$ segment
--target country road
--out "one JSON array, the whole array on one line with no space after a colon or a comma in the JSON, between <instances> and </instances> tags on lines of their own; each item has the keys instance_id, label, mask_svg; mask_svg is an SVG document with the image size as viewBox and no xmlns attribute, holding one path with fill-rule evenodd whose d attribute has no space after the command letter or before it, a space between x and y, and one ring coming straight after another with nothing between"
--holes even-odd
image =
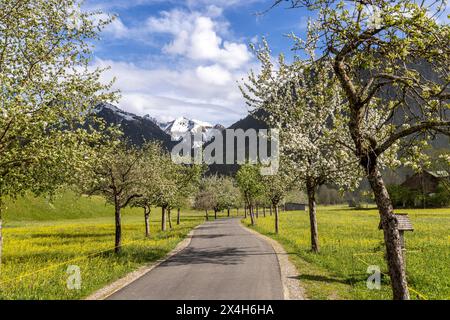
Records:
<instances>
[{"instance_id":1,"label":"country road","mask_svg":"<svg viewBox=\"0 0 450 320\"><path fill-rule=\"evenodd\" d=\"M239 219L222 219L211 222L207 222L195 229L191 242L187 248L167 260L140 278L108 297L113 300L138 299L150 300L155 299L184 299L189 300L198 299L223 300L264 299L283 299L283 289L277 257L271 245L264 240L245 229L240 223Z\"/></svg>"}]
</instances>

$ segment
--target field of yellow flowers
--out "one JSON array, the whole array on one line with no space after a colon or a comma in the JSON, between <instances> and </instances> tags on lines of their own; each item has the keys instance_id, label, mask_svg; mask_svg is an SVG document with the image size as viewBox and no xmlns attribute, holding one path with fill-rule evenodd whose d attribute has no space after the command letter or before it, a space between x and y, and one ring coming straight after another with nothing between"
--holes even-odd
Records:
<instances>
[{"instance_id":1,"label":"field of yellow flowers","mask_svg":"<svg viewBox=\"0 0 450 320\"><path fill-rule=\"evenodd\" d=\"M105 200L98 198L80 198L69 192L61 195L50 202L46 199L29 197L19 200L8 208L4 230L4 246L0 276L0 299L82 299L98 289L145 264L155 261L163 257L175 247L189 232L192 228L204 221L203 215L192 211L184 212L179 227L173 222L173 231L159 232L161 209L154 209L151 215L151 239L145 238L143 211L137 208L125 209L123 213L123 250L118 256L111 251L114 245L114 212L111 206L105 204ZM79 268L81 279L79 288L70 285L74 267Z\"/></svg>"},{"instance_id":2,"label":"field of yellow flowers","mask_svg":"<svg viewBox=\"0 0 450 320\"><path fill-rule=\"evenodd\" d=\"M318 207L318 225L321 250L319 254L309 252L310 240L308 212L280 212L280 235L274 235L274 217L259 217L255 229L261 233L276 239L287 251L291 260L297 267L301 281L310 299L391 299L391 294L388 277L382 275L381 290L371 290L367 289L368 266L379 266L383 273L388 273L384 257L383 231L378 230L379 217L377 209L354 210L344 206ZM450 299L450 208L446 209L401 210L402 213L408 213L415 229L414 231L405 233L407 252L407 274L412 299ZM244 224L249 225L249 220L245 220Z\"/></svg>"}]
</instances>

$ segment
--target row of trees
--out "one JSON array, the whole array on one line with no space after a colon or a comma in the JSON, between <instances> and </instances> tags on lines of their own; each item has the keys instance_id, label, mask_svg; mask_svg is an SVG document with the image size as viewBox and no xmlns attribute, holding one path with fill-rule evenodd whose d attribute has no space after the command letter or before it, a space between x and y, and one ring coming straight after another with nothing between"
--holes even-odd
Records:
<instances>
[{"instance_id":1,"label":"row of trees","mask_svg":"<svg viewBox=\"0 0 450 320\"><path fill-rule=\"evenodd\" d=\"M99 33L112 19L104 19L100 12L92 13L81 10L81 3L76 0L27 0L23 1L1 1L0 6L0 97L1 104L0 123L0 265L3 239L2 230L2 214L6 196L13 199L30 191L37 195L54 192L62 185L75 186L85 193L102 195L114 206L116 231L115 242L115 251L119 253L122 239L121 210L127 206L143 207L147 234L149 236L149 216L152 205L162 207L162 230L166 229L166 213L170 214L171 209L179 208L185 203L196 187L201 173L201 168L176 165L158 144L150 143L138 148L123 141L117 128L108 128L100 121L92 116L94 106L103 101L114 101L119 95L111 90L112 83L105 83L99 80L103 69L92 70L89 66L92 55L92 43L99 38ZM177 223L180 219L178 210Z\"/></svg>"},{"instance_id":2,"label":"row of trees","mask_svg":"<svg viewBox=\"0 0 450 320\"><path fill-rule=\"evenodd\" d=\"M294 180L280 174L276 175L266 176L261 175L260 171L260 167L248 164L243 164L237 173L235 179L225 176L220 176L214 175L205 177L201 179L198 191L195 197L194 208L205 212L206 220L209 220L209 211L214 211L214 218L217 218L217 213L226 209L229 217L231 209L236 209L239 215L239 209L244 208L244 217L250 216L252 225L256 225L256 218L261 208L263 216L266 214L266 208L269 208L270 214L275 213L275 229L278 234L279 227L279 206L285 196L294 186L288 182Z\"/></svg>"},{"instance_id":3,"label":"row of trees","mask_svg":"<svg viewBox=\"0 0 450 320\"><path fill-rule=\"evenodd\" d=\"M315 19L309 23L306 40L292 35L295 50L301 53L288 65L281 54L276 65L266 42L254 50L261 63L261 72L257 74L251 72L246 82L240 86L248 105L254 110L265 110L270 125L281 130L283 169L295 174L303 182L308 194L310 209L312 243L316 242L315 209L315 195L318 185L332 183L344 188L355 186L362 177L367 177L379 210L384 236L387 261L394 299L409 299L409 295L399 233L391 199L383 178L382 169L387 166L395 167L403 163L415 167L424 159L423 149L435 134L450 134L449 102L450 96L450 26L438 20L444 13L445 1L428 2L404 0L391 1L288 0L292 8L303 7L314 12ZM276 0L273 7L286 1Z\"/></svg>"},{"instance_id":4,"label":"row of trees","mask_svg":"<svg viewBox=\"0 0 450 320\"><path fill-rule=\"evenodd\" d=\"M206 220L209 220L209 212L211 209L214 213L214 218L217 219L217 213L227 209L228 216L230 216L230 210L234 208L238 210L241 207L242 203L239 191L236 186L233 179L229 177L213 175L208 177L203 178L200 182L199 189L195 197L194 208L199 210L203 210L205 213Z\"/></svg>"},{"instance_id":5,"label":"row of trees","mask_svg":"<svg viewBox=\"0 0 450 320\"><path fill-rule=\"evenodd\" d=\"M121 209L130 206L143 208L145 220L146 236L150 236L149 218L152 207L156 206L162 208L161 227L162 232L166 230L167 218L170 228L172 228L172 222L170 214L172 209L178 209L177 224L180 224L180 208L186 205L191 194L195 192L203 169L197 166L182 166L174 163L168 153L164 151L158 143L147 143L143 146L137 147L120 140L112 140L112 142L98 146L95 159L83 178L82 191L90 195L99 194L115 207L115 251L119 253L122 240Z\"/></svg>"}]
</instances>

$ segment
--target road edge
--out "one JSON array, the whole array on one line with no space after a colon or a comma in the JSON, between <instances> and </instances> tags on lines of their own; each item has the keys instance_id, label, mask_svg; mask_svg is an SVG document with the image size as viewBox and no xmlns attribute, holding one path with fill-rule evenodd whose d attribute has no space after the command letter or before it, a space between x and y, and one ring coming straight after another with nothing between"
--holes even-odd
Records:
<instances>
[{"instance_id":1,"label":"road edge","mask_svg":"<svg viewBox=\"0 0 450 320\"><path fill-rule=\"evenodd\" d=\"M149 264L143 266L136 270L129 273L117 280L96 291L85 298L84 300L104 300L128 285L137 280L176 254L177 254L189 246L192 240L193 235L195 231L201 224L193 228L182 241L179 242L173 250L168 253L165 257L158 260Z\"/></svg>"},{"instance_id":2,"label":"road edge","mask_svg":"<svg viewBox=\"0 0 450 320\"><path fill-rule=\"evenodd\" d=\"M267 242L271 245L276 255L280 270L280 274L283 288L284 300L308 300L306 295L306 291L301 285L299 279L298 281L299 273L296 267L288 258L288 254L285 250L282 245L275 240L252 229L247 226L241 221L240 224L247 230L253 234L261 238Z\"/></svg>"}]
</instances>

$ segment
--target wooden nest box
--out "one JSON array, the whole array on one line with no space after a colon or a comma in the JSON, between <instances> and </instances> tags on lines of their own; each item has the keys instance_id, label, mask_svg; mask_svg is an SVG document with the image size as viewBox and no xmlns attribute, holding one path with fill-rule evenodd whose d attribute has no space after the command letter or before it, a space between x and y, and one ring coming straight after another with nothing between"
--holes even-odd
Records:
<instances>
[{"instance_id":1,"label":"wooden nest box","mask_svg":"<svg viewBox=\"0 0 450 320\"><path fill-rule=\"evenodd\" d=\"M412 224L408 216L408 214L404 213L396 213L394 215L397 220L398 225L398 229L400 234L401 245L403 249L405 248L404 233L404 231L414 231L413 225ZM379 228L381 231L382 227L381 220L379 224Z\"/></svg>"}]
</instances>

